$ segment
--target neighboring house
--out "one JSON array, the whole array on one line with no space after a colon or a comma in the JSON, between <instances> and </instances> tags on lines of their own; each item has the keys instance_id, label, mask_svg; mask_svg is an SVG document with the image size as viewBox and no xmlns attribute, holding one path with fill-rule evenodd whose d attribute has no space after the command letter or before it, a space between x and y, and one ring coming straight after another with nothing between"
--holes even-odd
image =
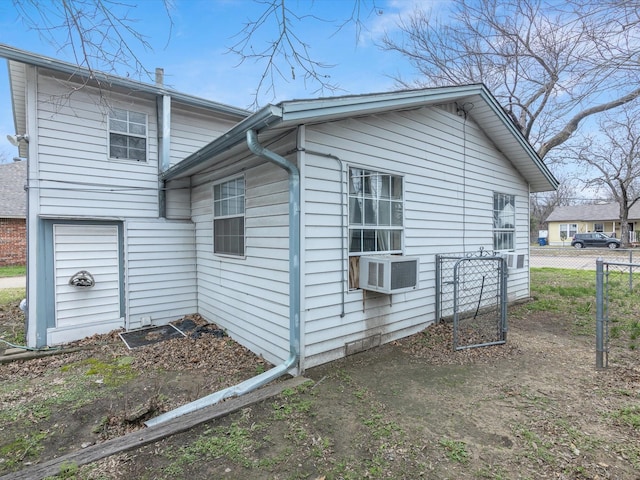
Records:
<instances>
[{"instance_id":1,"label":"neighboring house","mask_svg":"<svg viewBox=\"0 0 640 480\"><path fill-rule=\"evenodd\" d=\"M529 192L553 190L557 182L485 86L477 85L284 102L267 106L253 114L124 79L106 76L99 86L77 67L0 46L0 55L9 59L17 133L30 136L22 154L30 158L29 220L30 228L28 342L32 347L65 342L95 332L167 323L194 312L224 328L230 336L274 364L282 362L299 371L346 355L346 345L367 343L374 336L388 342L419 331L435 321L435 254L448 252L513 251L529 254ZM360 256L381 254L417 258L417 286L394 294L366 293L358 287ZM526 267L508 275L509 299L529 297L529 272ZM68 285L73 276L81 282L96 282L93 288Z\"/></svg>"},{"instance_id":2,"label":"neighboring house","mask_svg":"<svg viewBox=\"0 0 640 480\"><path fill-rule=\"evenodd\" d=\"M546 220L548 227L548 244L554 246L570 245L572 237L577 233L602 232L620 239L621 227L619 205L615 203L567 206L556 207ZM629 228L630 242L638 242L637 231L640 220L640 204L636 204L630 209L628 222Z\"/></svg>"},{"instance_id":3,"label":"neighboring house","mask_svg":"<svg viewBox=\"0 0 640 480\"><path fill-rule=\"evenodd\" d=\"M26 161L17 161L9 164L0 164L0 266L25 265L27 240L26 225L26 197L25 186L27 182L26 171Z\"/></svg>"}]
</instances>

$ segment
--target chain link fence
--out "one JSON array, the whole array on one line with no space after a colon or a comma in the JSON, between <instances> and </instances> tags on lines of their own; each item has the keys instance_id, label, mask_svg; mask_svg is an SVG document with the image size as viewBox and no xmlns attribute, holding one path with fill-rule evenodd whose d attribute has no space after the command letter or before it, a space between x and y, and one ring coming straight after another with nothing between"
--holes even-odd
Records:
<instances>
[{"instance_id":1,"label":"chain link fence","mask_svg":"<svg viewBox=\"0 0 640 480\"><path fill-rule=\"evenodd\" d=\"M436 314L438 321L452 320L453 324L453 348L457 350L505 343L507 331L506 304L506 263L503 258L481 250L472 254L436 254Z\"/></svg>"},{"instance_id":2,"label":"chain link fence","mask_svg":"<svg viewBox=\"0 0 640 480\"><path fill-rule=\"evenodd\" d=\"M581 249L549 247L532 247L530 251L530 268L556 268L592 271L596 282L595 302L596 310L596 368L608 368L610 348L612 337L617 337L617 330L628 330L634 349L636 336L640 335L640 323L637 317L639 300L637 294L640 288L640 249L609 249L603 248Z\"/></svg>"},{"instance_id":3,"label":"chain link fence","mask_svg":"<svg viewBox=\"0 0 640 480\"><path fill-rule=\"evenodd\" d=\"M530 252L530 268L544 268L542 267L588 270L596 271L596 259L601 258L607 261L618 263L634 263L634 259L640 262L640 250L626 249L590 248L577 249L570 247L543 247L531 247Z\"/></svg>"}]
</instances>

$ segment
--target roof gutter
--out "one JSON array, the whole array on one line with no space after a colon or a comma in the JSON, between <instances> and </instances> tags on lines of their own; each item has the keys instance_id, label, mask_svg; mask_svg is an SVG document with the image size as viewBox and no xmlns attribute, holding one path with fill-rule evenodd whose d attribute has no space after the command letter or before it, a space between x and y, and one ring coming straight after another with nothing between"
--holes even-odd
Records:
<instances>
[{"instance_id":1,"label":"roof gutter","mask_svg":"<svg viewBox=\"0 0 640 480\"><path fill-rule=\"evenodd\" d=\"M240 122L220 137L176 164L161 174L161 179L167 181L184 176L189 175L194 168L196 170L202 160L213 157L236 146L245 141L248 130L259 130L270 127L274 125L282 120L282 109L276 106L268 105L266 107Z\"/></svg>"},{"instance_id":2,"label":"roof gutter","mask_svg":"<svg viewBox=\"0 0 640 480\"><path fill-rule=\"evenodd\" d=\"M300 176L298 167L281 156L265 148L259 144L256 131L251 129L246 132L246 139L249 150L256 155L286 170L289 176L289 351L289 357L284 363L234 386L216 392L144 422L146 426L151 427L186 414L217 403L225 399L245 394L257 389L284 375L291 369L298 365L300 353L300 224Z\"/></svg>"}]
</instances>

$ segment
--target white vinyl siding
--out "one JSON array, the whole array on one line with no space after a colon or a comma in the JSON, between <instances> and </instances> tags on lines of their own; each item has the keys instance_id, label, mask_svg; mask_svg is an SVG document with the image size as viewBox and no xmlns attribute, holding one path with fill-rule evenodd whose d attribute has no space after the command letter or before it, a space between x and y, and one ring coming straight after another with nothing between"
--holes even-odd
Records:
<instances>
[{"instance_id":1,"label":"white vinyl siding","mask_svg":"<svg viewBox=\"0 0 640 480\"><path fill-rule=\"evenodd\" d=\"M213 115L208 111L179 105L172 101L171 112L171 135L170 162L172 166L206 145L233 127L241 117L228 118L225 116Z\"/></svg>"},{"instance_id":2,"label":"white vinyl siding","mask_svg":"<svg viewBox=\"0 0 640 480\"><path fill-rule=\"evenodd\" d=\"M490 251L493 245L493 191L501 191L515 196L516 235L514 248L526 251L528 247L528 185L472 121L468 119L464 135L462 119L439 108L425 108L415 110L334 122L305 128L305 245L304 258L305 368L344 356L345 343L377 335L385 342L419 331L435 319L435 255L439 253L474 253L481 248ZM404 255L420 257L419 290L395 295L391 299L385 295L367 295L365 300L361 291L348 292L348 243L340 239L348 234L347 208L340 208L340 196L346 206L348 197L348 163L375 171L391 172L404 178ZM528 269L509 275L510 300L528 296ZM341 162L311 152L318 152L338 157Z\"/></svg>"},{"instance_id":3,"label":"white vinyl siding","mask_svg":"<svg viewBox=\"0 0 640 480\"><path fill-rule=\"evenodd\" d=\"M197 311L196 280L195 225L191 222L149 221L128 221L126 227L127 249L127 258L128 328L137 328L143 326L143 317L148 317L154 325L165 324Z\"/></svg>"},{"instance_id":4,"label":"white vinyl siding","mask_svg":"<svg viewBox=\"0 0 640 480\"><path fill-rule=\"evenodd\" d=\"M192 216L196 230L198 300L199 312L207 319L218 324L227 331L232 338L273 363L280 363L288 357L289 334L289 254L288 245L289 223L288 208L289 192L287 172L266 162L255 166L255 158L236 157L227 162L237 171L242 170L245 182L245 258L215 255L213 247L213 184L223 179L232 177L234 172L223 171L210 173L201 173L192 178ZM277 151L284 156L284 151ZM270 149L278 149L272 145Z\"/></svg>"},{"instance_id":5,"label":"white vinyl siding","mask_svg":"<svg viewBox=\"0 0 640 480\"><path fill-rule=\"evenodd\" d=\"M86 86L70 95L71 85L67 86L62 82L39 76L38 89L38 179L32 179L32 187L38 188L40 215L63 216L158 217L158 201L157 132L155 120L155 102L137 100L133 97L102 92ZM109 161L108 126L109 108L97 104L100 95L108 95L108 102L111 107L121 107L147 115L148 123L147 162Z\"/></svg>"}]
</instances>

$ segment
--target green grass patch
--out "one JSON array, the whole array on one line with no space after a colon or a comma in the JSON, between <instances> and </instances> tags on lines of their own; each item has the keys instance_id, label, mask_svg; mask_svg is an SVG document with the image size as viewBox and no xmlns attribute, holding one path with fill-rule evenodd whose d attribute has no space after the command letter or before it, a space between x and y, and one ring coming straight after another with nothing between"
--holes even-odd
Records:
<instances>
[{"instance_id":1,"label":"green grass patch","mask_svg":"<svg viewBox=\"0 0 640 480\"><path fill-rule=\"evenodd\" d=\"M16 266L4 266L0 267L0 277L7 277L24 276L26 273L26 266L22 265Z\"/></svg>"},{"instance_id":2,"label":"green grass patch","mask_svg":"<svg viewBox=\"0 0 640 480\"><path fill-rule=\"evenodd\" d=\"M595 336L595 321L597 305L596 292L596 272L592 270L579 270L544 268L531 268L531 294L533 301L523 306L523 311L534 312L547 312L562 315L573 334L583 336ZM631 279L628 272L612 271L605 275L605 295L607 300L610 338L621 342L628 349L635 350L640 344L640 324L637 320L640 316L640 303L636 301L640 284L640 274L634 273Z\"/></svg>"},{"instance_id":3,"label":"green grass patch","mask_svg":"<svg viewBox=\"0 0 640 480\"><path fill-rule=\"evenodd\" d=\"M622 424L627 425L637 430L640 430L640 406L636 405L632 405L634 406L625 407L612 414L612 417L619 421Z\"/></svg>"},{"instance_id":4,"label":"green grass patch","mask_svg":"<svg viewBox=\"0 0 640 480\"><path fill-rule=\"evenodd\" d=\"M467 464L469 461L470 455L467 450L465 442L461 441L452 440L452 439L443 438L439 440L439 445L443 448L448 459L455 462L463 464Z\"/></svg>"},{"instance_id":5,"label":"green grass patch","mask_svg":"<svg viewBox=\"0 0 640 480\"><path fill-rule=\"evenodd\" d=\"M14 304L18 305L21 300L25 298L26 294L26 288L8 288L6 289L0 289L0 305Z\"/></svg>"},{"instance_id":6,"label":"green grass patch","mask_svg":"<svg viewBox=\"0 0 640 480\"><path fill-rule=\"evenodd\" d=\"M2 469L11 470L26 461L37 459L43 449L42 443L49 433L34 431L29 433L22 437L17 438L10 442L4 445L0 444L0 456L3 460Z\"/></svg>"}]
</instances>

